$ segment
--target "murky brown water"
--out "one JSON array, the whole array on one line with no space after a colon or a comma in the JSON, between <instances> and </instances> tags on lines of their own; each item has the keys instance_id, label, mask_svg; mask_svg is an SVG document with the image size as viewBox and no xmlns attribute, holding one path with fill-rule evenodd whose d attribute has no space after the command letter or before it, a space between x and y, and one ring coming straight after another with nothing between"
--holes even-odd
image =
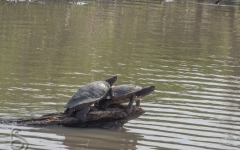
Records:
<instances>
[{"instance_id":1,"label":"murky brown water","mask_svg":"<svg viewBox=\"0 0 240 150\"><path fill-rule=\"evenodd\" d=\"M64 105L80 86L92 81L105 79L113 75L119 75L116 85L128 83L144 86L153 85L157 86L155 92L143 99L141 105L147 112L141 117L126 124L123 131L109 131L97 129L55 128L41 128L19 127L0 125L0 149L11 150L11 128L22 129L19 133L29 144L28 149L56 149L60 150L89 149L174 149L191 150L204 149L235 150L240 149L240 55L240 14L239 5L235 3L221 3L221 5L210 5L206 2L188 1L183 0L166 3L160 3L156 1L124 1L111 2L91 1L86 5L77 5L61 2L48 1L44 4L36 3L9 3L0 0L0 119L26 117L35 117L50 113L62 111Z\"/></svg>"}]
</instances>

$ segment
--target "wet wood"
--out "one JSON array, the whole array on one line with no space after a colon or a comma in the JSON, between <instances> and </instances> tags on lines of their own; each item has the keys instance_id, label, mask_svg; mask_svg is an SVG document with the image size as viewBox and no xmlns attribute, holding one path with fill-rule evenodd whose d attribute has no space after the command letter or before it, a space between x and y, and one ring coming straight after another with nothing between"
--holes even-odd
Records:
<instances>
[{"instance_id":1,"label":"wet wood","mask_svg":"<svg viewBox=\"0 0 240 150\"><path fill-rule=\"evenodd\" d=\"M54 113L41 116L43 117L36 118L32 118L26 119L22 118L20 119L16 119L0 120L1 125L2 124L10 124L26 126L61 126L72 127L91 128L95 128L114 129L118 129L122 127L126 123L130 120L137 118L146 112L141 108L140 108L133 106L133 110L131 114L128 115L125 111L125 106L118 105L120 106L114 106L114 108L109 108L103 111L101 111L97 110L92 107L90 112L88 113L86 118L86 122L82 123L77 119L74 117L70 117L66 114L62 113Z\"/></svg>"}]
</instances>

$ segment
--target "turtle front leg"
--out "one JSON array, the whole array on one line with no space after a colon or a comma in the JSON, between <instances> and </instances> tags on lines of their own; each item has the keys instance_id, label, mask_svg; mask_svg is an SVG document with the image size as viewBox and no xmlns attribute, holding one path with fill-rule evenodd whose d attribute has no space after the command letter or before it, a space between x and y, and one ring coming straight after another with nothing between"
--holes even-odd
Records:
<instances>
[{"instance_id":1,"label":"turtle front leg","mask_svg":"<svg viewBox=\"0 0 240 150\"><path fill-rule=\"evenodd\" d=\"M106 110L108 106L112 103L112 99L104 99L100 101L99 102L99 107L103 109L104 110Z\"/></svg>"},{"instance_id":2,"label":"turtle front leg","mask_svg":"<svg viewBox=\"0 0 240 150\"><path fill-rule=\"evenodd\" d=\"M140 99L138 100L136 100L136 107L140 107Z\"/></svg>"},{"instance_id":3,"label":"turtle front leg","mask_svg":"<svg viewBox=\"0 0 240 150\"><path fill-rule=\"evenodd\" d=\"M126 109L126 112L129 114L131 114L132 110L133 103L135 100L135 94L133 94L130 98L129 104L128 105Z\"/></svg>"},{"instance_id":4,"label":"turtle front leg","mask_svg":"<svg viewBox=\"0 0 240 150\"><path fill-rule=\"evenodd\" d=\"M90 111L90 107L88 106L84 106L83 108L76 113L76 118L79 119L83 124L86 120L86 116L89 111Z\"/></svg>"},{"instance_id":5,"label":"turtle front leg","mask_svg":"<svg viewBox=\"0 0 240 150\"><path fill-rule=\"evenodd\" d=\"M140 107L140 101L142 97L143 96L139 96L135 98L136 103L136 107Z\"/></svg>"},{"instance_id":6,"label":"turtle front leg","mask_svg":"<svg viewBox=\"0 0 240 150\"><path fill-rule=\"evenodd\" d=\"M105 98L105 99L100 100L98 103L99 107L104 110L112 103L113 99L117 97L117 94L113 92L113 90L114 89L110 88ZM96 105L97 107L97 104Z\"/></svg>"},{"instance_id":7,"label":"turtle front leg","mask_svg":"<svg viewBox=\"0 0 240 150\"><path fill-rule=\"evenodd\" d=\"M70 118L73 112L74 112L74 108L69 108L65 110L68 111L68 114Z\"/></svg>"},{"instance_id":8,"label":"turtle front leg","mask_svg":"<svg viewBox=\"0 0 240 150\"><path fill-rule=\"evenodd\" d=\"M114 98L118 96L117 93L114 93L112 88L109 89L110 96L111 98L109 99Z\"/></svg>"}]
</instances>

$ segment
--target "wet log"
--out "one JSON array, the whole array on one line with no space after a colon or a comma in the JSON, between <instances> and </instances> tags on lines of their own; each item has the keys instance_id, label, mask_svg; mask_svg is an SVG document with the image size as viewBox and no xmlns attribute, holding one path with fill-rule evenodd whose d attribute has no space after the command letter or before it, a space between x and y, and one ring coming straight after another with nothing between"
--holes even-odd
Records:
<instances>
[{"instance_id":1,"label":"wet log","mask_svg":"<svg viewBox=\"0 0 240 150\"><path fill-rule=\"evenodd\" d=\"M66 114L62 113L54 113L41 116L43 117L36 118L32 118L26 119L22 118L18 119L14 119L0 120L0 124L11 124L25 126L63 126L70 127L91 128L95 128L114 129L118 129L122 127L126 123L130 120L137 118L146 112L141 108L140 108L133 106L133 110L131 114L127 114L125 111L125 106L120 106L112 108L109 108L103 111L101 110L97 110L93 107L92 106L91 111L87 114L86 118L86 122L83 123L79 120L74 117L70 117Z\"/></svg>"}]
</instances>

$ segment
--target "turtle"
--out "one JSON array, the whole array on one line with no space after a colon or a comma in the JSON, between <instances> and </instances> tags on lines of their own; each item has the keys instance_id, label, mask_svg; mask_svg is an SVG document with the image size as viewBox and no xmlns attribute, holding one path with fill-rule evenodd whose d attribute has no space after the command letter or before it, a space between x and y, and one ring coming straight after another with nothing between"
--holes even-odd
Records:
<instances>
[{"instance_id":1,"label":"turtle","mask_svg":"<svg viewBox=\"0 0 240 150\"><path fill-rule=\"evenodd\" d=\"M109 105L114 104L119 104L127 102L129 102L128 106L127 107L126 111L129 115L132 111L132 106L134 101L136 101L136 106L139 107L140 105L140 99L145 96L149 94L153 91L155 90L155 86L148 86L144 88L140 87L142 86L138 86L131 84L124 84L118 86L112 87L113 93L117 95L117 96L111 99L103 99L99 101L94 104L95 106L100 108L102 109L106 109Z\"/></svg>"},{"instance_id":2,"label":"turtle","mask_svg":"<svg viewBox=\"0 0 240 150\"><path fill-rule=\"evenodd\" d=\"M219 4L221 0L217 0L214 4Z\"/></svg>"},{"instance_id":3,"label":"turtle","mask_svg":"<svg viewBox=\"0 0 240 150\"><path fill-rule=\"evenodd\" d=\"M76 112L76 118L80 120L81 122L85 122L86 120L86 115L90 110L90 106L96 102L102 99L104 99L106 100L113 97L114 95L113 91L111 87L116 81L117 80L117 76L113 76L105 81L95 81L87 84L81 87L75 94L65 105L66 110L63 112L69 114L69 116Z\"/></svg>"}]
</instances>

